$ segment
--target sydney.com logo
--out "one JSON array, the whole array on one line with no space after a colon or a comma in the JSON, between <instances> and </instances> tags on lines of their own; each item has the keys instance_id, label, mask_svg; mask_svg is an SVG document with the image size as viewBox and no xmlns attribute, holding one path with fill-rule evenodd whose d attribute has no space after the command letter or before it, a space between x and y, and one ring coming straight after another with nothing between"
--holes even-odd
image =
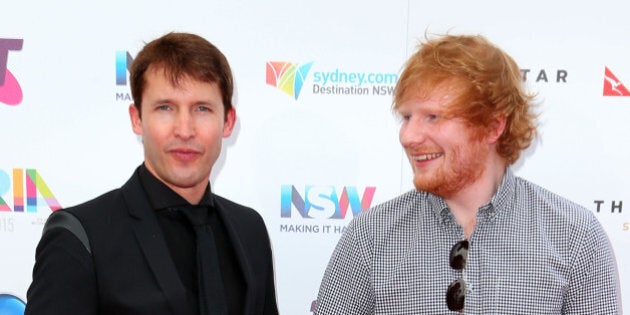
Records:
<instances>
[{"instance_id":1,"label":"sydney.com logo","mask_svg":"<svg viewBox=\"0 0 630 315\"><path fill-rule=\"evenodd\" d=\"M280 61L270 61L266 63L266 83L277 88L297 100L305 86L309 85L312 94L331 95L348 95L352 96L379 95L391 95L399 76L395 73L359 72L351 72L338 69L338 68L331 71L313 71L309 81L309 74L314 62L309 62L302 65L295 63ZM306 84L308 80L310 84Z\"/></svg>"}]
</instances>

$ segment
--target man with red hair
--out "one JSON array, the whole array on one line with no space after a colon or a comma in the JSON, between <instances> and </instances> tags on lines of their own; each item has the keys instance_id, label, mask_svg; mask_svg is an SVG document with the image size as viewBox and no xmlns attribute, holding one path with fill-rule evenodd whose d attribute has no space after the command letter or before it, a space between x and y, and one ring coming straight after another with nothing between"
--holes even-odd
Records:
<instances>
[{"instance_id":1,"label":"man with red hair","mask_svg":"<svg viewBox=\"0 0 630 315\"><path fill-rule=\"evenodd\" d=\"M315 314L444 314L450 311L473 314L621 314L619 279L613 251L605 232L594 216L587 209L514 175L509 168L536 137L535 114L532 109L533 96L524 92L519 68L511 57L481 36L447 36L426 40L407 63L395 88L394 109L401 119L400 140L413 169L415 189L365 212L351 222L334 252L324 276L319 293Z\"/></svg>"}]
</instances>

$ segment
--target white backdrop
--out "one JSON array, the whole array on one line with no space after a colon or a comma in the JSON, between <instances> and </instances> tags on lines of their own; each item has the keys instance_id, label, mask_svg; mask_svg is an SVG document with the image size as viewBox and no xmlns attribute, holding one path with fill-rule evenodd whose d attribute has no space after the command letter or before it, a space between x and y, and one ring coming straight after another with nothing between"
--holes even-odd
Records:
<instances>
[{"instance_id":1,"label":"white backdrop","mask_svg":"<svg viewBox=\"0 0 630 315\"><path fill-rule=\"evenodd\" d=\"M267 223L274 249L278 300L281 314L309 314L326 264L343 229L355 213L389 199L411 188L410 170L398 142L398 123L391 111L391 89L402 66L425 33L482 34L511 54L522 68L528 87L539 94L540 138L514 167L517 174L590 208L605 227L616 250L625 305L630 305L630 273L623 267L630 262L630 218L627 207L630 176L628 138L630 134L630 96L606 96L604 69L608 68L618 83L630 88L630 20L628 14L630 4L621 0L610 0L582 3L533 0L523 6L501 1L452 1L440 3L419 1L185 1L111 1L99 3L66 0L36 3L15 1L3 6L0 21L0 76L16 79L0 81L0 199L0 294L10 294L25 301L36 248L44 221L57 203L65 208L120 186L142 160L142 147L131 131L127 110L130 101L123 63L116 64L117 52L134 57L144 43L173 30L200 34L218 46L227 56L235 73L238 122L233 136L224 142L224 149L211 177L214 192L259 210ZM297 76L270 71L283 65L298 72ZM122 84L116 84L116 69L123 72Z\"/></svg>"}]
</instances>

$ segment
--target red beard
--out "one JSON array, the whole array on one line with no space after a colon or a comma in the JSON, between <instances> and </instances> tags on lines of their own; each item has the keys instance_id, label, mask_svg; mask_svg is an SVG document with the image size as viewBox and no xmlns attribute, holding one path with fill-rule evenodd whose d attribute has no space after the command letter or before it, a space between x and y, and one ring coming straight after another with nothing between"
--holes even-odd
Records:
<instances>
[{"instance_id":1,"label":"red beard","mask_svg":"<svg viewBox=\"0 0 630 315\"><path fill-rule=\"evenodd\" d=\"M445 152L443 157L444 161L435 172L427 174L415 174L413 182L417 190L425 191L444 198L450 198L480 178L486 167L484 163L487 159L489 154L488 149L484 146L482 142L472 140L467 147L461 147L461 146L450 152Z\"/></svg>"}]
</instances>

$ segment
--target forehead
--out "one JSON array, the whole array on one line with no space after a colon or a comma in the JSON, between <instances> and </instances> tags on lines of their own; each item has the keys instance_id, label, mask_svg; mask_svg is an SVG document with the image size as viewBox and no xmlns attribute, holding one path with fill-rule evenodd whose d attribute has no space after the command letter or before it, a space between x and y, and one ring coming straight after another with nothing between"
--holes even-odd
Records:
<instances>
[{"instance_id":1,"label":"forehead","mask_svg":"<svg viewBox=\"0 0 630 315\"><path fill-rule=\"evenodd\" d=\"M217 82L210 82L198 79L189 75L182 73L177 74L162 68L150 68L144 73L145 89L145 93L148 87L155 87L172 89L177 90L185 90L191 87L204 87L214 92L215 90L220 93Z\"/></svg>"},{"instance_id":2,"label":"forehead","mask_svg":"<svg viewBox=\"0 0 630 315\"><path fill-rule=\"evenodd\" d=\"M191 79L185 74L177 73L165 67L158 65L151 65L144 74L144 80L146 85L153 83L157 83L166 84L174 87L178 87L182 81L188 81Z\"/></svg>"},{"instance_id":3,"label":"forehead","mask_svg":"<svg viewBox=\"0 0 630 315\"><path fill-rule=\"evenodd\" d=\"M456 85L451 84L447 81L436 85L432 90L425 90L419 89L408 94L397 108L398 112L404 111L423 110L435 110L446 111L455 103L457 98L461 95L461 93Z\"/></svg>"},{"instance_id":4,"label":"forehead","mask_svg":"<svg viewBox=\"0 0 630 315\"><path fill-rule=\"evenodd\" d=\"M183 76L173 83L173 79L160 71L146 72L145 84L145 88L142 94L143 98L142 103L149 105L156 105L160 103L185 104L193 105L198 104L203 104L210 105L223 108L223 100L222 95L217 83L200 81L188 76Z\"/></svg>"}]
</instances>

